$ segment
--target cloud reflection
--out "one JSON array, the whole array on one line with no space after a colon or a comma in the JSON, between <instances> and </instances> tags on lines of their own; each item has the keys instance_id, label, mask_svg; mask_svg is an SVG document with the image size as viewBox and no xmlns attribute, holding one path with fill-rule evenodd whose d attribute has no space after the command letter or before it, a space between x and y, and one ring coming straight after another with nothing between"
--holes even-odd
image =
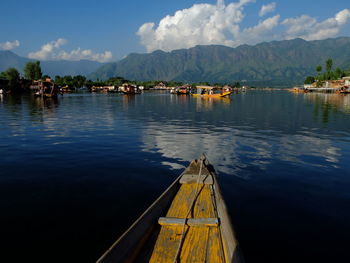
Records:
<instances>
[{"instance_id":1,"label":"cloud reflection","mask_svg":"<svg viewBox=\"0 0 350 263\"><path fill-rule=\"evenodd\" d=\"M325 167L329 165L336 168L341 156L340 149L333 146L331 140L323 138L319 138L312 132L304 132L301 134L284 134L274 131L269 132L239 127L223 127L223 129L206 127L190 127L178 123L175 125L152 122L143 132L143 150L148 152L159 153L165 158L174 160L172 162L168 160L167 164L176 170L180 162L189 161L198 157L204 152L210 161L219 172L247 178L247 176L244 170L249 169L257 169L263 171L267 170L268 166L274 162L283 161L287 161L295 164L299 164L317 167Z\"/></svg>"},{"instance_id":2,"label":"cloud reflection","mask_svg":"<svg viewBox=\"0 0 350 263\"><path fill-rule=\"evenodd\" d=\"M207 155L209 159L215 166L218 171L228 174L236 174L240 170L247 167L246 159L250 159L249 164L264 169L270 163L271 157L271 144L254 137L254 133L233 128L226 127L222 130L199 127L195 129L181 125L165 124L161 125L154 123L150 126L145 128L143 138L143 150L148 152L161 153L163 157L170 159L174 159L173 167L179 162L188 161L197 158L203 153ZM244 155L240 154L244 151Z\"/></svg>"}]
</instances>

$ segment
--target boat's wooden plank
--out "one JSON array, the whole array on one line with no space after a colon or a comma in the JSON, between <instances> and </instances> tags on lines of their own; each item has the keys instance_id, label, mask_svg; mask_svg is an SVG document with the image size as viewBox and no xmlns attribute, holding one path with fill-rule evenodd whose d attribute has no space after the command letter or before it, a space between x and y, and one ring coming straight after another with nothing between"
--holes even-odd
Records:
<instances>
[{"instance_id":1,"label":"boat's wooden plank","mask_svg":"<svg viewBox=\"0 0 350 263\"><path fill-rule=\"evenodd\" d=\"M220 228L220 234L222 238L223 243L222 244L226 262L244 262L243 258L239 249L238 248L238 243L235 237L230 218L227 211L226 205L223 199L219 187L216 181L213 186L213 192L215 196L216 203L218 215L221 223Z\"/></svg>"},{"instance_id":2,"label":"boat's wooden plank","mask_svg":"<svg viewBox=\"0 0 350 263\"><path fill-rule=\"evenodd\" d=\"M180 262L185 263L225 263L220 240L219 231L217 227L190 227L185 230L186 235L180 253ZM182 231L182 227L167 226L163 226L151 258L150 263L173 263L178 249Z\"/></svg>"},{"instance_id":3,"label":"boat's wooden plank","mask_svg":"<svg viewBox=\"0 0 350 263\"><path fill-rule=\"evenodd\" d=\"M200 171L201 175L209 175L211 174L205 165L202 165L201 167L200 161L192 161L188 167L186 169L183 174L193 174L198 175Z\"/></svg>"},{"instance_id":4,"label":"boat's wooden plank","mask_svg":"<svg viewBox=\"0 0 350 263\"><path fill-rule=\"evenodd\" d=\"M216 217L216 216L213 205L211 196L210 185L204 185L204 186L199 195L197 199L195 204L193 214L194 212L194 218L212 218Z\"/></svg>"},{"instance_id":5,"label":"boat's wooden plank","mask_svg":"<svg viewBox=\"0 0 350 263\"><path fill-rule=\"evenodd\" d=\"M192 199L195 198L195 192L196 188L197 188L195 184L183 184L180 188L171 205L167 213L167 217L173 217L182 218L186 217L186 215L192 203ZM192 217L201 218L210 218L215 217L214 208L212 204L211 195L209 185L200 185L197 189L199 193L194 204L194 208L189 215L188 218L194 218Z\"/></svg>"},{"instance_id":6,"label":"boat's wooden plank","mask_svg":"<svg viewBox=\"0 0 350 263\"><path fill-rule=\"evenodd\" d=\"M180 258L180 262L184 262L189 263L195 262L202 263L206 262L206 253L207 249L212 249L207 247L209 235L209 227L190 227L183 244L181 251Z\"/></svg>"},{"instance_id":7,"label":"boat's wooden plank","mask_svg":"<svg viewBox=\"0 0 350 263\"><path fill-rule=\"evenodd\" d=\"M180 184L186 184L197 183L197 181L201 184L213 184L213 179L211 175L209 174L201 174L200 178L198 180L199 175L197 174L185 174L181 177L180 182Z\"/></svg>"},{"instance_id":8,"label":"boat's wooden plank","mask_svg":"<svg viewBox=\"0 0 350 263\"><path fill-rule=\"evenodd\" d=\"M185 217L190 205L191 201L191 196L193 197L195 194L195 189L193 185L187 184L183 184L180 188L175 197L168 211L166 216L169 217L174 217L183 218ZM193 217L192 216L192 212L188 217L189 218Z\"/></svg>"},{"instance_id":9,"label":"boat's wooden plank","mask_svg":"<svg viewBox=\"0 0 350 263\"><path fill-rule=\"evenodd\" d=\"M196 190L198 191L198 195L196 199L188 221L196 222L196 220L203 221L210 221L214 218L218 221L215 217L215 213L210 186L204 184L200 185L192 184L182 184L169 209L166 217L176 217L183 224L188 211L195 196ZM215 255L219 254L221 241L218 230L211 232L210 229L214 228L218 229L218 227L204 227L186 226L186 232L180 254L180 258L181 262L224 262L216 259ZM180 240L183 226L171 225L163 225L162 227L152 255L151 262L160 262L173 263ZM209 257L212 261L208 261Z\"/></svg>"},{"instance_id":10,"label":"boat's wooden plank","mask_svg":"<svg viewBox=\"0 0 350 263\"><path fill-rule=\"evenodd\" d=\"M153 251L152 256L149 262L152 263L173 263L175 258L178 247L180 241L181 235L183 228L183 226L176 227L174 226L162 226L161 230L159 234ZM187 228L185 225L185 231L187 231L188 226Z\"/></svg>"},{"instance_id":11,"label":"boat's wooden plank","mask_svg":"<svg viewBox=\"0 0 350 263\"><path fill-rule=\"evenodd\" d=\"M208 244L209 245L207 245L209 249L207 249L206 260L207 263L224 263L225 259L222 246L221 238L219 232L220 231L218 227L210 227L209 233Z\"/></svg>"},{"instance_id":12,"label":"boat's wooden plank","mask_svg":"<svg viewBox=\"0 0 350 263\"><path fill-rule=\"evenodd\" d=\"M209 236L209 227L189 227L188 229L186 228L185 232L187 231L185 240L184 241L180 253L180 262L195 262L202 263L206 262L206 253ZM179 244L181 239L182 227L167 226L163 226L151 258L150 263L173 263L175 259Z\"/></svg>"},{"instance_id":13,"label":"boat's wooden plank","mask_svg":"<svg viewBox=\"0 0 350 263\"><path fill-rule=\"evenodd\" d=\"M216 226L216 228L219 224L219 222L218 218L201 218L189 219L179 218L165 217L161 217L160 219L159 217L158 223L163 226L165 225L170 226L183 226L186 222L186 225L191 226L201 227L205 227L212 226L212 227Z\"/></svg>"}]
</instances>

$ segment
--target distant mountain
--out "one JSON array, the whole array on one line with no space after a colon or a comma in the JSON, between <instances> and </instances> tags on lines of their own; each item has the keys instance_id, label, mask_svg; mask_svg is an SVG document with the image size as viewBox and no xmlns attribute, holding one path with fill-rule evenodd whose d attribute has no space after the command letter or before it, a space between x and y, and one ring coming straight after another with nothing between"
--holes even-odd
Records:
<instances>
[{"instance_id":1,"label":"distant mountain","mask_svg":"<svg viewBox=\"0 0 350 263\"><path fill-rule=\"evenodd\" d=\"M100 68L103 64L98 62L86 60L74 61L59 60L57 61L41 61L41 66L43 73L53 77L57 75L63 76L64 75L86 75L90 74ZM26 63L30 61L36 61L21 57L10 51L0 51L0 73L10 67L17 68L23 74L23 69Z\"/></svg>"},{"instance_id":2,"label":"distant mountain","mask_svg":"<svg viewBox=\"0 0 350 263\"><path fill-rule=\"evenodd\" d=\"M288 85L302 82L307 75L315 75L315 66L319 64L324 65L324 61L329 58L333 59L335 67L339 66L345 68L350 68L350 38L346 37L316 41L307 41L300 39L262 43L254 46L244 45L234 48L214 45L210 46L197 46L193 48L177 50L170 52L157 51L147 54L131 54L119 62L105 64L88 77L94 79L98 78L103 79L115 76L119 76L133 80L164 80L168 81L173 80L185 82L198 82L202 81L228 83L239 81L245 81L252 85Z\"/></svg>"},{"instance_id":3,"label":"distant mountain","mask_svg":"<svg viewBox=\"0 0 350 263\"><path fill-rule=\"evenodd\" d=\"M10 51L0 51L0 72L5 71L7 68L12 67L13 67L17 69L22 72L25 64L29 61L31 61L29 59L21 57Z\"/></svg>"},{"instance_id":4,"label":"distant mountain","mask_svg":"<svg viewBox=\"0 0 350 263\"><path fill-rule=\"evenodd\" d=\"M94 61L85 60L75 61L71 61L62 60L58 61L42 61L41 63L43 71L43 73L53 77L57 75L63 76L66 75L81 75L86 76L90 74L95 71L103 65L103 63L101 63Z\"/></svg>"}]
</instances>

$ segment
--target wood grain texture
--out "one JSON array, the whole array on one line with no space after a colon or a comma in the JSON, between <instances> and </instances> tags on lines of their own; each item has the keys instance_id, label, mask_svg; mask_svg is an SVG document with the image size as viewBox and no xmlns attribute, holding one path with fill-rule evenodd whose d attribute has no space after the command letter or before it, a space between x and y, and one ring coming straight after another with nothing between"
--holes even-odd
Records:
<instances>
[{"instance_id":1,"label":"wood grain texture","mask_svg":"<svg viewBox=\"0 0 350 263\"><path fill-rule=\"evenodd\" d=\"M208 263L240 263L244 262L224 201L222 197L214 170L205 157L201 157L203 161L202 170L200 161L194 160L172 184L143 214L106 252L97 262L102 263L144 263L148 262L159 263L174 263L176 255L181 263L199 262ZM210 176L212 184L201 183L197 185L197 177L193 175L198 175L201 169L201 175ZM187 216L187 226L181 224ZM214 225L206 223L214 221L219 223ZM164 224L157 224L160 217ZM169 220L173 220L175 224L168 224ZM177 255L179 244L182 244L179 251L179 255ZM180 185L181 178L185 183ZM190 224L191 220L195 224Z\"/></svg>"},{"instance_id":2,"label":"wood grain texture","mask_svg":"<svg viewBox=\"0 0 350 263\"><path fill-rule=\"evenodd\" d=\"M190 219L178 218L166 217L163 217L159 218L158 223L163 226L165 225L168 226L183 226L185 223L187 226L206 227L210 226L212 227L216 227L220 224L218 218L194 218Z\"/></svg>"},{"instance_id":3,"label":"wood grain texture","mask_svg":"<svg viewBox=\"0 0 350 263\"><path fill-rule=\"evenodd\" d=\"M183 222L190 208L192 209L188 216L189 220L201 220L205 222L216 218L217 213L213 201L212 189L210 184L202 184L198 185L195 183L186 183L182 184L167 213L167 218L171 218L177 222L179 221ZM219 227L219 225L213 226L190 226L186 225L184 233L184 240L181 247L179 258L181 262L207 262L224 263L225 261L222 242ZM172 225L166 224L162 225L150 262L172 263L174 262L182 234L183 226L176 223ZM199 171L199 162L195 165L186 170L192 174ZM202 171L210 172L206 168ZM159 221L168 221L164 218Z\"/></svg>"},{"instance_id":4,"label":"wood grain texture","mask_svg":"<svg viewBox=\"0 0 350 263\"><path fill-rule=\"evenodd\" d=\"M213 184L213 180L212 176L207 174L208 175L201 175L199 179L198 178L198 174L184 174L180 180L180 184L185 184L196 183L197 181L197 179L200 184Z\"/></svg>"}]
</instances>

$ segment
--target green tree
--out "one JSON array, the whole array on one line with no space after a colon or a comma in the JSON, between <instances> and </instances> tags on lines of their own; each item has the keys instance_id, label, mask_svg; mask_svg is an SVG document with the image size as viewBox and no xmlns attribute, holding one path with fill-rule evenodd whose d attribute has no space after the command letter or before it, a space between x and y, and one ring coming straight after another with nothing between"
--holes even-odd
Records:
<instances>
[{"instance_id":1,"label":"green tree","mask_svg":"<svg viewBox=\"0 0 350 263\"><path fill-rule=\"evenodd\" d=\"M9 81L8 85L10 90L15 91L19 90L20 88L20 75L17 69L15 68L8 68L6 71L1 74L2 76L3 77Z\"/></svg>"},{"instance_id":2,"label":"green tree","mask_svg":"<svg viewBox=\"0 0 350 263\"><path fill-rule=\"evenodd\" d=\"M56 75L55 78L55 84L62 87L63 85L64 87L64 83L63 78L58 75Z\"/></svg>"},{"instance_id":3,"label":"green tree","mask_svg":"<svg viewBox=\"0 0 350 263\"><path fill-rule=\"evenodd\" d=\"M241 88L241 86L240 82L235 82L232 86L237 88Z\"/></svg>"},{"instance_id":4,"label":"green tree","mask_svg":"<svg viewBox=\"0 0 350 263\"><path fill-rule=\"evenodd\" d=\"M40 65L40 61L35 61L37 62L30 62L26 63L25 67L24 68L24 74L26 79L32 80L36 80L41 79L42 75L41 67Z\"/></svg>"},{"instance_id":5,"label":"green tree","mask_svg":"<svg viewBox=\"0 0 350 263\"><path fill-rule=\"evenodd\" d=\"M70 86L68 87L73 87L74 85L73 77L69 75L67 75L63 77L63 85Z\"/></svg>"},{"instance_id":6,"label":"green tree","mask_svg":"<svg viewBox=\"0 0 350 263\"><path fill-rule=\"evenodd\" d=\"M80 88L84 86L86 81L86 77L85 77L81 75L76 75L78 76L74 76L73 79L73 84L75 88Z\"/></svg>"},{"instance_id":7,"label":"green tree","mask_svg":"<svg viewBox=\"0 0 350 263\"><path fill-rule=\"evenodd\" d=\"M311 84L315 82L315 78L313 76L309 76L305 79L304 84Z\"/></svg>"},{"instance_id":8,"label":"green tree","mask_svg":"<svg viewBox=\"0 0 350 263\"><path fill-rule=\"evenodd\" d=\"M331 72L333 65L333 60L331 59L327 59L326 62L326 68L327 72Z\"/></svg>"},{"instance_id":9,"label":"green tree","mask_svg":"<svg viewBox=\"0 0 350 263\"><path fill-rule=\"evenodd\" d=\"M48 78L51 79L51 77L50 76L45 74L45 75L42 76L43 81L44 80Z\"/></svg>"},{"instance_id":10,"label":"green tree","mask_svg":"<svg viewBox=\"0 0 350 263\"><path fill-rule=\"evenodd\" d=\"M350 69L346 70L344 72L344 76L350 76Z\"/></svg>"},{"instance_id":11,"label":"green tree","mask_svg":"<svg viewBox=\"0 0 350 263\"><path fill-rule=\"evenodd\" d=\"M316 68L317 73L320 74L322 70L322 66L321 65L317 65Z\"/></svg>"},{"instance_id":12,"label":"green tree","mask_svg":"<svg viewBox=\"0 0 350 263\"><path fill-rule=\"evenodd\" d=\"M338 67L337 67L334 74L336 79L339 79L345 76L344 71L342 70Z\"/></svg>"},{"instance_id":13,"label":"green tree","mask_svg":"<svg viewBox=\"0 0 350 263\"><path fill-rule=\"evenodd\" d=\"M5 72L0 72L0 79L7 79L6 76Z\"/></svg>"},{"instance_id":14,"label":"green tree","mask_svg":"<svg viewBox=\"0 0 350 263\"><path fill-rule=\"evenodd\" d=\"M36 61L35 64L35 77L36 79L40 79L42 76L42 72L40 64L40 61Z\"/></svg>"}]
</instances>

